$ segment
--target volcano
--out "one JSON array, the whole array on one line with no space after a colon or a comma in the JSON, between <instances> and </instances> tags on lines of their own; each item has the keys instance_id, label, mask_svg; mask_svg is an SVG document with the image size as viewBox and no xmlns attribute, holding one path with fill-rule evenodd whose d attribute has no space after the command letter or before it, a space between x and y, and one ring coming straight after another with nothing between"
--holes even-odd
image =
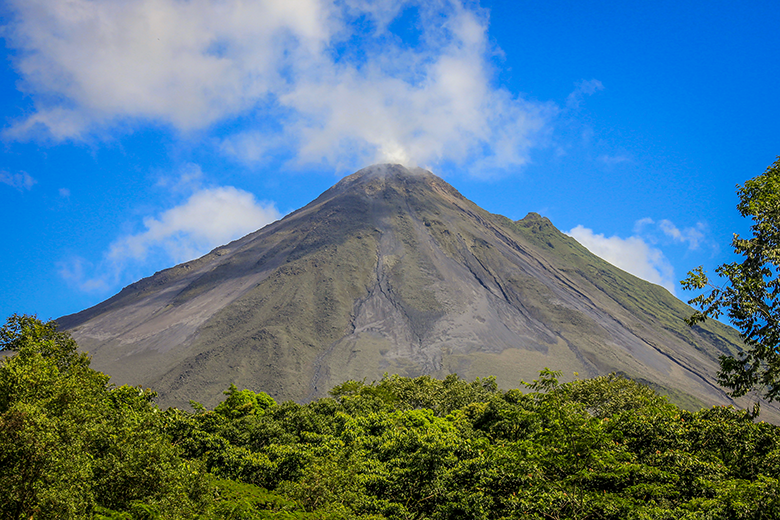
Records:
<instances>
[{"instance_id":1,"label":"volcano","mask_svg":"<svg viewBox=\"0 0 780 520\"><path fill-rule=\"evenodd\" d=\"M663 288L639 279L598 258L537 213L516 221L484 211L432 172L395 165L376 165L347 176L308 205L259 230L196 259L165 270L130 285L109 300L58 321L93 357L92 366L109 374L114 382L148 386L158 391L161 406L186 406L190 398L214 407L230 384L301 402L321 397L334 385L350 379L373 381L386 374L444 376L451 373L470 379L495 375L501 387L510 388L532 379L545 367L583 378L617 372L649 384L687 407L732 403L716 382L719 355L736 353L741 343L736 331L714 320L691 329L682 321L693 311Z\"/></svg>"}]
</instances>

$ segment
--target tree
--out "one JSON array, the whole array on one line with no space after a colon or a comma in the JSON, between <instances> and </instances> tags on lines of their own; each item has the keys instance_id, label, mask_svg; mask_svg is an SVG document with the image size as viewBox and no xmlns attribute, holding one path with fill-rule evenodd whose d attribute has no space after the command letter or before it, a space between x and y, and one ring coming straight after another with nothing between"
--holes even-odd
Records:
<instances>
[{"instance_id":1,"label":"tree","mask_svg":"<svg viewBox=\"0 0 780 520\"><path fill-rule=\"evenodd\" d=\"M103 374L90 370L88 357L77 352L76 343L66 334L57 331L55 322L44 323L31 316L12 315L0 330L0 349L14 351L16 355L4 358L0 367L0 468L0 488L4 489L0 503L0 516L7 518L30 518L37 515L64 518L85 516L94 504L93 494L86 483L92 476L89 456L84 444L91 433L71 426L92 423L93 407L82 405L94 401L105 391L108 380Z\"/></svg>"},{"instance_id":2,"label":"tree","mask_svg":"<svg viewBox=\"0 0 780 520\"><path fill-rule=\"evenodd\" d=\"M230 388L223 393L228 397L215 408L215 412L224 416L230 419L234 419L251 415L255 415L260 416L264 414L266 409L276 405L276 401L264 392L256 393L250 390L246 389L239 391L235 384L231 384Z\"/></svg>"},{"instance_id":3,"label":"tree","mask_svg":"<svg viewBox=\"0 0 780 520\"><path fill-rule=\"evenodd\" d=\"M763 174L745 182L744 186L736 186L740 201L737 207L742 216L752 219L751 238L744 239L735 233L732 243L733 250L743 261L722 264L714 271L726 282L721 286L713 285L701 267L691 271L681 283L686 290L709 290L687 302L699 308L687 321L691 327L709 317L716 318L725 313L742 335L746 348L735 356L720 356L719 383L730 390L732 395L739 397L755 389L770 401L780 398L780 156Z\"/></svg>"},{"instance_id":4,"label":"tree","mask_svg":"<svg viewBox=\"0 0 780 520\"><path fill-rule=\"evenodd\" d=\"M0 330L0 349L15 352L0 361L0 518L13 519L50 518L89 518L96 509L126 510L132 507L160 511L166 518L191 517L200 504L192 498L202 494L203 480L180 455L179 450L164 433L165 415L153 403L154 392L126 386L114 387L107 376L91 368L89 355L78 352L78 345L67 333L58 331L56 322L42 322L33 316L12 315Z\"/></svg>"}]
</instances>

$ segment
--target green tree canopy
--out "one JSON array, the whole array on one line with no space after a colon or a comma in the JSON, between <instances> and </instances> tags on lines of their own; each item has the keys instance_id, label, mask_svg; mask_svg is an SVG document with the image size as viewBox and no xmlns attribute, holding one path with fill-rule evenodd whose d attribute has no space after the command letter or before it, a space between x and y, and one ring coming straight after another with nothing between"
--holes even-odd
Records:
<instances>
[{"instance_id":1,"label":"green tree canopy","mask_svg":"<svg viewBox=\"0 0 780 520\"><path fill-rule=\"evenodd\" d=\"M276 401L264 392L256 393L250 390L246 389L239 391L235 384L231 384L230 388L223 393L228 397L215 408L215 412L223 415L228 418L233 419L250 415L263 415L266 409L276 405Z\"/></svg>"},{"instance_id":2,"label":"green tree canopy","mask_svg":"<svg viewBox=\"0 0 780 520\"><path fill-rule=\"evenodd\" d=\"M160 410L153 404L154 392L128 386L113 387L107 376L92 369L69 336L30 316L13 316L1 330L3 346L16 352L0 361L0 519L92 518L98 520L185 519L386 520L664 519L780 519L780 427L755 421L749 413L725 406L691 412L680 409L647 387L616 374L566 383L558 382L559 372L546 369L523 389L500 390L492 377L469 382L452 375L445 378L388 376L376 382L347 381L326 397L302 405L290 401L277 404L265 393L231 387L215 410Z\"/></svg>"},{"instance_id":3,"label":"green tree canopy","mask_svg":"<svg viewBox=\"0 0 780 520\"><path fill-rule=\"evenodd\" d=\"M741 396L755 389L770 401L780 398L780 157L762 174L737 187L740 201L737 207L741 215L752 220L750 239L735 234L732 243L733 251L743 259L721 265L715 271L724 282L719 286L712 283L701 267L691 271L681 283L685 289L706 291L688 302L699 309L687 321L692 326L710 317L717 318L724 313L739 331L747 348L734 357L722 355L719 383L730 390L733 396Z\"/></svg>"},{"instance_id":4,"label":"green tree canopy","mask_svg":"<svg viewBox=\"0 0 780 520\"><path fill-rule=\"evenodd\" d=\"M114 387L107 376L90 368L90 356L77 351L77 344L68 334L58 331L56 322L42 322L33 316L13 315L0 330L0 348L15 352L0 362L0 518L17 519L48 518L90 518L99 508L125 510L132 507L151 508L169 518L191 517L198 506L194 497L203 481L180 456L178 450L163 433L166 417L153 403L154 392L128 386Z\"/></svg>"}]
</instances>

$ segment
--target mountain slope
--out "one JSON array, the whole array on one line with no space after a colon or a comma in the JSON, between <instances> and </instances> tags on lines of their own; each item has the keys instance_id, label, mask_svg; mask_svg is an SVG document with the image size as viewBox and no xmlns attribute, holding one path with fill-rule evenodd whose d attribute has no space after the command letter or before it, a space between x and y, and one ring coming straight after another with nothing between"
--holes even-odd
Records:
<instances>
[{"instance_id":1,"label":"mountain slope","mask_svg":"<svg viewBox=\"0 0 780 520\"><path fill-rule=\"evenodd\" d=\"M184 405L189 398L213 406L230 383L267 392L278 399L305 400L324 395L331 386L347 379L378 379L386 372L408 375L457 373L467 378L494 375L505 388L533 378L544 366L585 377L616 371L653 383L690 405L730 402L714 382L718 354L734 352L740 340L734 331L714 321L692 330L682 321L692 310L662 288L640 280L599 259L536 213L516 222L482 210L441 179L421 169L411 171L397 165L377 165L345 178L310 204L275 223L193 261L165 270L129 286L105 303L59 320L93 356L93 365L120 381L153 386L164 405Z\"/></svg>"}]
</instances>

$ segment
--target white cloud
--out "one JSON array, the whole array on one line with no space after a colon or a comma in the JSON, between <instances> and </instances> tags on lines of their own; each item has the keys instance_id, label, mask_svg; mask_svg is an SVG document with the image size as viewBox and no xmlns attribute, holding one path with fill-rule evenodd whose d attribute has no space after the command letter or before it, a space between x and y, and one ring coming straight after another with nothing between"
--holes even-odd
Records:
<instances>
[{"instance_id":1,"label":"white cloud","mask_svg":"<svg viewBox=\"0 0 780 520\"><path fill-rule=\"evenodd\" d=\"M688 244L689 249L694 250L698 249L700 244L705 238L706 225L702 223L697 223L696 227L690 227L682 229L677 228L670 220L661 220L658 224L662 232L667 236L671 238L676 242L684 243Z\"/></svg>"},{"instance_id":2,"label":"white cloud","mask_svg":"<svg viewBox=\"0 0 780 520\"><path fill-rule=\"evenodd\" d=\"M699 222L694 226L681 229L676 226L672 221L665 219L657 222L650 217L646 217L637 221L634 226L634 232L643 236L647 239L656 242L662 241L662 237L671 238L676 243L687 244L689 250L698 250L702 244L708 243L707 236L707 226L704 222Z\"/></svg>"},{"instance_id":3,"label":"white cloud","mask_svg":"<svg viewBox=\"0 0 780 520\"><path fill-rule=\"evenodd\" d=\"M258 202L251 193L228 186L202 189L193 194L182 204L169 209L156 216L150 216L143 219L144 230L138 233L120 237L111 244L102 262L97 267L79 257L60 262L58 268L60 276L71 285L84 292L105 292L124 282L127 271L135 271L138 266L148 265L149 257L164 265L183 262L201 256L217 246L222 245L256 230L280 218L280 214L272 203ZM185 171L194 172L196 168L188 167Z\"/></svg>"},{"instance_id":4,"label":"white cloud","mask_svg":"<svg viewBox=\"0 0 780 520\"><path fill-rule=\"evenodd\" d=\"M167 123L183 131L201 128L259 102L268 94L280 88L286 52L292 51L291 60L318 53L330 38L329 6L317 0L296 0L245 2L237 0L184 2L176 0L9 0L16 15L6 31L11 45L23 51L16 64L25 81L24 89L35 95L37 113L11 130L18 135L43 126L56 139L79 137L95 125L110 124L125 118L140 118Z\"/></svg>"},{"instance_id":5,"label":"white cloud","mask_svg":"<svg viewBox=\"0 0 780 520\"><path fill-rule=\"evenodd\" d=\"M649 217L645 217L636 221L633 228L635 233L640 233L648 226L654 225L655 221Z\"/></svg>"},{"instance_id":6,"label":"white cloud","mask_svg":"<svg viewBox=\"0 0 780 520\"><path fill-rule=\"evenodd\" d=\"M38 182L26 172L22 171L15 174L0 170L0 183L6 184L20 191L27 190L31 190L33 186Z\"/></svg>"},{"instance_id":7,"label":"white cloud","mask_svg":"<svg viewBox=\"0 0 780 520\"><path fill-rule=\"evenodd\" d=\"M192 195L184 204L165 211L157 217L148 217L144 219L145 231L121 238L112 244L107 257L117 263L130 259L143 261L151 250L162 249L170 259L176 262L186 261L206 253L211 249L256 230L279 218L280 214L272 204L259 204L252 194L232 187L221 187L201 190Z\"/></svg>"},{"instance_id":8,"label":"white cloud","mask_svg":"<svg viewBox=\"0 0 780 520\"><path fill-rule=\"evenodd\" d=\"M299 82L292 91L281 97L282 103L305 115L293 124L294 134L302 136L301 159L316 161L323 157L333 164L342 156L358 156L358 162L379 161L424 164L448 160L463 163L476 156L481 156L487 165L495 167L525 164L528 151L554 111L554 107L527 102L505 90L490 86L491 69L485 57L488 47L486 22L474 13L457 8L448 17L443 31L433 34L435 51L412 52L390 48L362 67L338 64L323 69L317 77ZM405 64L405 71L394 71L399 64Z\"/></svg>"},{"instance_id":9,"label":"white cloud","mask_svg":"<svg viewBox=\"0 0 780 520\"><path fill-rule=\"evenodd\" d=\"M639 236L633 236L626 239L614 236L608 238L601 234L596 234L590 229L579 225L567 233L594 254L622 269L644 280L663 286L673 294L675 294L675 279L672 266L660 250L649 245Z\"/></svg>"},{"instance_id":10,"label":"white cloud","mask_svg":"<svg viewBox=\"0 0 780 520\"><path fill-rule=\"evenodd\" d=\"M496 169L521 166L528 160L529 150L542 139L557 109L553 105L528 101L493 84L494 73L490 60L496 53L487 35L488 19L484 11L456 0L421 1L359 0L195 0L8 0L14 15L6 31L8 43L19 52L15 65L23 79L23 89L33 97L36 112L5 131L8 136L21 139L45 135L54 139L85 139L147 123L164 124L185 135L216 128L215 124L240 116L267 123L262 129L243 126L232 135L218 136L224 153L249 161L258 161L281 144L301 161L362 166L365 161L386 160L425 165L445 161ZM408 8L417 9L418 44L413 49L388 31L392 21ZM578 97L602 88L596 79L578 84Z\"/></svg>"}]
</instances>

